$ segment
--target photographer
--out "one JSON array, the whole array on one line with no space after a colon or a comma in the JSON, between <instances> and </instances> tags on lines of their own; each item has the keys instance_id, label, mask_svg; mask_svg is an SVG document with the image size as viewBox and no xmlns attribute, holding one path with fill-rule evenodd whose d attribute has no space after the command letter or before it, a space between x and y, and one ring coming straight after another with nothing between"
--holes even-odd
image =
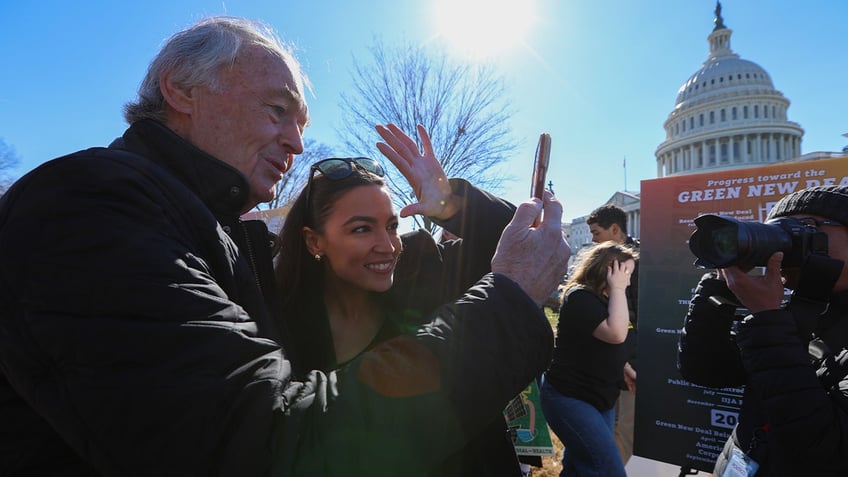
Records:
<instances>
[{"instance_id":1,"label":"photographer","mask_svg":"<svg viewBox=\"0 0 848 477\"><path fill-rule=\"evenodd\" d=\"M792 249L772 253L776 249L758 250L768 255L764 276L748 275L746 269L763 263L741 261L734 265L717 264L718 271L704 275L690 304L679 343L678 366L682 375L693 383L710 387L745 386L738 423L717 462L714 476L733 475L765 477L807 475L826 476L848 476L848 305L848 273L844 264L848 257L848 187L824 186L799 191L782 198L770 212L768 219L784 218L785 229L793 242ZM792 297L786 305L781 306L785 287L792 290ZM748 316L736 316L738 306L748 308ZM752 248L757 249L757 240L752 240Z\"/></svg>"}]
</instances>

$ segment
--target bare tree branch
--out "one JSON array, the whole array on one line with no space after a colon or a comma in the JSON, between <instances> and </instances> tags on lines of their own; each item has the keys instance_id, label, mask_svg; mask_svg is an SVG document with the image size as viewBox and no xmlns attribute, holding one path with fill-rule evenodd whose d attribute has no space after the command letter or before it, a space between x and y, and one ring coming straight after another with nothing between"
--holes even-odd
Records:
<instances>
[{"instance_id":1,"label":"bare tree branch","mask_svg":"<svg viewBox=\"0 0 848 477\"><path fill-rule=\"evenodd\" d=\"M17 166L19 162L19 159L13 147L0 138L0 196L3 195L15 179L11 176L11 170Z\"/></svg>"},{"instance_id":2,"label":"bare tree branch","mask_svg":"<svg viewBox=\"0 0 848 477\"><path fill-rule=\"evenodd\" d=\"M512 113L506 97L504 81L491 66L475 66L450 61L444 51L409 45L389 49L378 40L369 49L372 61L365 63L354 58L352 93L342 95L340 104L345 120L338 133L347 148L372 157L381 157L374 144L379 138L374 131L375 124L393 123L413 136L418 124L423 125L430 134L435 152L449 177L462 177L485 189L497 192L506 177L497 167L516 149L507 123ZM414 197L404 178L389 167L389 181L397 205L402 206L410 203ZM424 218L416 217L416 224L434 232L436 227Z\"/></svg>"}]
</instances>

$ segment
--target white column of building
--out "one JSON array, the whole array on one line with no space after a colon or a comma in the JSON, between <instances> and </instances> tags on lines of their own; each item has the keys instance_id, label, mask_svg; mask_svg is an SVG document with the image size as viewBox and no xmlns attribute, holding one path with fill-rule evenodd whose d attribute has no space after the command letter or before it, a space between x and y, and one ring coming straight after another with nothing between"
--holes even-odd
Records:
<instances>
[{"instance_id":1,"label":"white column of building","mask_svg":"<svg viewBox=\"0 0 848 477\"><path fill-rule=\"evenodd\" d=\"M634 237L638 237L639 229L639 218L636 214L636 213L635 209L634 211L630 212L630 223L633 225L629 226L633 229L633 235Z\"/></svg>"},{"instance_id":2,"label":"white column of building","mask_svg":"<svg viewBox=\"0 0 848 477\"><path fill-rule=\"evenodd\" d=\"M783 138L782 140L784 151L784 155L781 157L784 159L788 159L792 157L793 157L791 153L791 145L790 143L791 139L789 134L782 134Z\"/></svg>"},{"instance_id":3,"label":"white column of building","mask_svg":"<svg viewBox=\"0 0 848 477\"><path fill-rule=\"evenodd\" d=\"M734 147L733 147L735 143L735 136L731 135L727 137L728 157L728 163L730 164L734 164L735 162Z\"/></svg>"},{"instance_id":4,"label":"white column of building","mask_svg":"<svg viewBox=\"0 0 848 477\"><path fill-rule=\"evenodd\" d=\"M718 166L721 162L720 161L720 140L719 138L715 138L711 140L712 144L712 148L714 152L714 164Z\"/></svg>"},{"instance_id":5,"label":"white column of building","mask_svg":"<svg viewBox=\"0 0 848 477\"><path fill-rule=\"evenodd\" d=\"M633 220L634 228L634 236L636 237L640 237L641 235L640 220L641 212L640 214L640 209L638 209L633 212L634 216L634 222Z\"/></svg>"},{"instance_id":6,"label":"white column of building","mask_svg":"<svg viewBox=\"0 0 848 477\"><path fill-rule=\"evenodd\" d=\"M694 143L690 143L689 145L690 163L690 170L697 170L696 152L695 148Z\"/></svg>"},{"instance_id":7,"label":"white column of building","mask_svg":"<svg viewBox=\"0 0 848 477\"><path fill-rule=\"evenodd\" d=\"M792 136L789 134L785 134L784 137L784 141L786 156L783 158L788 159L794 157L793 150L792 142L793 140Z\"/></svg>"},{"instance_id":8,"label":"white column of building","mask_svg":"<svg viewBox=\"0 0 848 477\"><path fill-rule=\"evenodd\" d=\"M777 144L773 133L768 133L768 149L767 151L768 155L767 160L772 163L776 158Z\"/></svg>"},{"instance_id":9,"label":"white column of building","mask_svg":"<svg viewBox=\"0 0 848 477\"><path fill-rule=\"evenodd\" d=\"M760 133L761 147L761 157L760 162L768 162L769 158L769 150L768 143L769 139L767 133Z\"/></svg>"},{"instance_id":10,"label":"white column of building","mask_svg":"<svg viewBox=\"0 0 848 477\"><path fill-rule=\"evenodd\" d=\"M749 163L755 162L754 161L755 156L754 147L756 135L750 133L746 135L746 158L747 158L746 162Z\"/></svg>"},{"instance_id":11,"label":"white column of building","mask_svg":"<svg viewBox=\"0 0 848 477\"><path fill-rule=\"evenodd\" d=\"M762 162L768 162L770 159L771 150L770 149L770 136L768 133L764 133L761 135L762 141Z\"/></svg>"},{"instance_id":12,"label":"white column of building","mask_svg":"<svg viewBox=\"0 0 848 477\"><path fill-rule=\"evenodd\" d=\"M779 137L781 148L781 154L780 158L783 160L789 158L789 153L788 136L785 134L780 134Z\"/></svg>"}]
</instances>

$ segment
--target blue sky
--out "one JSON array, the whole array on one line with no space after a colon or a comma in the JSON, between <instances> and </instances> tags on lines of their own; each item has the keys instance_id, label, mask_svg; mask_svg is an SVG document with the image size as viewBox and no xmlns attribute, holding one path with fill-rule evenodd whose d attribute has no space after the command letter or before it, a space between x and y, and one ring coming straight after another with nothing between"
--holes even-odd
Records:
<instances>
[{"instance_id":1,"label":"blue sky","mask_svg":"<svg viewBox=\"0 0 848 477\"><path fill-rule=\"evenodd\" d=\"M213 1L197 0L129 2L119 0L70 2L51 0L34 2L6 1L1 3L0 137L15 149L22 161L17 176L47 160L92 145L106 145L126 128L121 115L122 104L133 98L147 65L167 36L207 15L228 14L263 20L275 28L283 39L294 43L315 88L309 100L313 123L306 136L337 147L339 94L350 87L351 56L367 59L365 49L376 35L388 42L426 43L448 38L445 22L436 20L440 0ZM475 22L475 15L463 14L465 30L482 39L491 27L504 39L527 13L532 26L488 58L505 77L514 113L511 126L518 148L508 164L513 181L501 194L512 202L523 201L529 194L530 169L538 133L547 132L552 136L552 158L549 177L569 219L586 213L626 186L622 159L627 159L626 182L628 190L638 190L640 180L656 178L655 149L665 138L662 125L673 106L679 86L706 60L715 4L712 0L535 0L487 1L493 12L505 12L512 23L500 27L494 17ZM802 152L841 150L848 142L841 134L848 132L846 89L848 37L845 33L848 5L844 0L777 1L773 0L724 0L722 13L726 26L734 31L731 46L737 54L766 68L778 89L791 101L788 118L805 128ZM456 56L465 51L459 44L448 42ZM455 8L465 0L452 0Z\"/></svg>"}]
</instances>

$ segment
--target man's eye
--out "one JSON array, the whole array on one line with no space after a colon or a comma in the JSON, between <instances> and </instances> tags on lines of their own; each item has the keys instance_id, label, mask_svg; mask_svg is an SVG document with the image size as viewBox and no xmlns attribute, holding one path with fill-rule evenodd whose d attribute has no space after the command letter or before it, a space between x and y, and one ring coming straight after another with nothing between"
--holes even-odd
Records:
<instances>
[{"instance_id":1,"label":"man's eye","mask_svg":"<svg viewBox=\"0 0 848 477\"><path fill-rule=\"evenodd\" d=\"M274 115L275 119L280 120L284 117L287 111L285 107L280 106L276 105L270 105L271 110L273 115Z\"/></svg>"}]
</instances>

